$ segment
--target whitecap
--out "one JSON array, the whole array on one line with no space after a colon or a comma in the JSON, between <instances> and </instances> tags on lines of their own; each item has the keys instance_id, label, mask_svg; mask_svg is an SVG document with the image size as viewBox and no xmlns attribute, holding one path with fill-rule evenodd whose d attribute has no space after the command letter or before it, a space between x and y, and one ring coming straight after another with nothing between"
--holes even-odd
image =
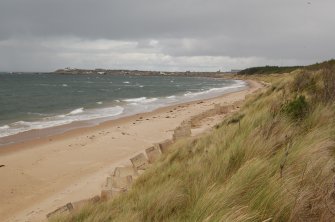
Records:
<instances>
[{"instance_id":1,"label":"whitecap","mask_svg":"<svg viewBox=\"0 0 335 222\"><path fill-rule=\"evenodd\" d=\"M184 96L189 97L193 97L200 96L204 95L221 93L229 91L236 89L247 86L246 85L245 81L235 80L234 84L228 86L224 86L220 88L213 88L205 90L206 89L201 89L200 92L191 92L189 91L184 94Z\"/></svg>"},{"instance_id":2,"label":"whitecap","mask_svg":"<svg viewBox=\"0 0 335 222\"><path fill-rule=\"evenodd\" d=\"M101 101L97 101L99 102L95 102L100 105L104 103Z\"/></svg>"},{"instance_id":3,"label":"whitecap","mask_svg":"<svg viewBox=\"0 0 335 222\"><path fill-rule=\"evenodd\" d=\"M68 85L66 84L62 84L63 87L68 87Z\"/></svg>"},{"instance_id":4,"label":"whitecap","mask_svg":"<svg viewBox=\"0 0 335 222\"><path fill-rule=\"evenodd\" d=\"M147 97L140 97L138 98L132 98L123 100L123 101L128 102L139 102L147 99L145 98Z\"/></svg>"},{"instance_id":5,"label":"whitecap","mask_svg":"<svg viewBox=\"0 0 335 222\"><path fill-rule=\"evenodd\" d=\"M19 121L15 122L11 125L16 126L28 126L31 124L29 122L23 121Z\"/></svg>"},{"instance_id":6,"label":"whitecap","mask_svg":"<svg viewBox=\"0 0 335 222\"><path fill-rule=\"evenodd\" d=\"M51 86L53 85L47 84L38 84L36 85L43 86Z\"/></svg>"},{"instance_id":7,"label":"whitecap","mask_svg":"<svg viewBox=\"0 0 335 222\"><path fill-rule=\"evenodd\" d=\"M27 114L32 115L45 116L49 115L47 114L40 113L32 112L27 112Z\"/></svg>"},{"instance_id":8,"label":"whitecap","mask_svg":"<svg viewBox=\"0 0 335 222\"><path fill-rule=\"evenodd\" d=\"M70 115L74 115L84 112L84 108L82 107L77 109L76 109L72 111L69 113L67 114Z\"/></svg>"},{"instance_id":9,"label":"whitecap","mask_svg":"<svg viewBox=\"0 0 335 222\"><path fill-rule=\"evenodd\" d=\"M140 98L135 98L127 99L123 100L123 101L131 103L131 105L135 105L137 103L145 104L153 102L158 100L158 98L152 98L142 97L138 97Z\"/></svg>"},{"instance_id":10,"label":"whitecap","mask_svg":"<svg viewBox=\"0 0 335 222\"><path fill-rule=\"evenodd\" d=\"M0 130L8 129L11 128L7 125L4 125L0 127Z\"/></svg>"},{"instance_id":11,"label":"whitecap","mask_svg":"<svg viewBox=\"0 0 335 222\"><path fill-rule=\"evenodd\" d=\"M131 82L127 81L122 82L125 84L129 84Z\"/></svg>"},{"instance_id":12,"label":"whitecap","mask_svg":"<svg viewBox=\"0 0 335 222\"><path fill-rule=\"evenodd\" d=\"M149 98L151 99L146 99L140 102L143 103L150 103L158 100L158 98Z\"/></svg>"}]
</instances>

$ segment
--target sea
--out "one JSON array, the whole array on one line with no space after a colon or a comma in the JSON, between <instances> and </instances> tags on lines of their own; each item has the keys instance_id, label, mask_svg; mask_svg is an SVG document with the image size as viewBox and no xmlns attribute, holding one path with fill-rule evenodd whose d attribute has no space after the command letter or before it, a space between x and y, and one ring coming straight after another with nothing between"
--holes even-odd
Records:
<instances>
[{"instance_id":1,"label":"sea","mask_svg":"<svg viewBox=\"0 0 335 222\"><path fill-rule=\"evenodd\" d=\"M44 73L0 73L0 139L6 137L33 130L54 127L82 121L89 125L96 125L102 122L144 112L149 112L161 107L197 100L215 97L226 93L243 90L248 85L242 80L228 80L215 78L195 77L158 76L90 75L67 75Z\"/></svg>"}]
</instances>

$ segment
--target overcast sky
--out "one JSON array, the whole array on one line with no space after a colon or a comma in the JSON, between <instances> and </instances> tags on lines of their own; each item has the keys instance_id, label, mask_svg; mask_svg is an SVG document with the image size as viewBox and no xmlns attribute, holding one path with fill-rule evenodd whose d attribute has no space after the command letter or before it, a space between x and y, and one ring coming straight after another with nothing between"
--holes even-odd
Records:
<instances>
[{"instance_id":1,"label":"overcast sky","mask_svg":"<svg viewBox=\"0 0 335 222\"><path fill-rule=\"evenodd\" d=\"M63 67L159 70L209 70L207 71L238 69L259 65L286 65L307 64L335 58L335 0L141 0L0 0L0 71L51 71Z\"/></svg>"}]
</instances>

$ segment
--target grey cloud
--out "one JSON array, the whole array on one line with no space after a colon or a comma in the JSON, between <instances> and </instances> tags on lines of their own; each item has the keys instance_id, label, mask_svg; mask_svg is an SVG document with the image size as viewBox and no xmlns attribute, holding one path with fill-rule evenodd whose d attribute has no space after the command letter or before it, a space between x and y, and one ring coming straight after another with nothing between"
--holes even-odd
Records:
<instances>
[{"instance_id":1,"label":"grey cloud","mask_svg":"<svg viewBox=\"0 0 335 222\"><path fill-rule=\"evenodd\" d=\"M126 68L131 64L138 64L133 61L126 61L125 56L136 53L148 57L148 61L153 62L147 66L158 68L163 64L152 59L158 55L168 57L172 57L174 61L171 65L183 67L185 60L179 58L206 56L240 59L240 63L233 64L243 66L242 58L259 58L249 60L260 62L289 63L293 61L301 64L319 61L334 57L335 47L333 40L335 36L335 15L333 11L335 4L333 0L308 1L304 0L207 0L144 0L140 1L130 0L56 0L2 0L0 6L0 69L30 68L39 67L36 61L43 55L43 59L47 58L44 65L45 69L52 69L57 66L71 65L71 61L67 61L63 55L77 55L75 65L84 63L88 66L94 66L97 61L92 57L98 57L103 53L110 53L123 59L118 64ZM99 41L117 41L122 45L101 50ZM80 46L92 41L92 46L81 50L72 46L72 39L77 39ZM105 60L105 65L115 64L109 60ZM132 45L127 48L123 45L126 41ZM16 44L9 44L12 40Z\"/></svg>"}]
</instances>

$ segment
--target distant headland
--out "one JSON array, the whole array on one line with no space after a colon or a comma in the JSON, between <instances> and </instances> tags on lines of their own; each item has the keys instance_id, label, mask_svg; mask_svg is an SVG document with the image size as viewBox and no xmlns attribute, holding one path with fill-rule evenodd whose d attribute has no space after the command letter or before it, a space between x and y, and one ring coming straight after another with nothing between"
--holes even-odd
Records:
<instances>
[{"instance_id":1,"label":"distant headland","mask_svg":"<svg viewBox=\"0 0 335 222\"><path fill-rule=\"evenodd\" d=\"M226 74L231 74L235 72L236 71L226 72L221 72L220 70L216 72L190 72L192 71L178 72L153 71L133 70L123 70L101 69L85 69L69 68L65 68L63 69L59 69L53 72L53 73L60 74L68 74L75 75L73 74L84 75L90 75L94 74L105 75L119 75L140 76L176 76L197 77L221 77Z\"/></svg>"}]
</instances>

